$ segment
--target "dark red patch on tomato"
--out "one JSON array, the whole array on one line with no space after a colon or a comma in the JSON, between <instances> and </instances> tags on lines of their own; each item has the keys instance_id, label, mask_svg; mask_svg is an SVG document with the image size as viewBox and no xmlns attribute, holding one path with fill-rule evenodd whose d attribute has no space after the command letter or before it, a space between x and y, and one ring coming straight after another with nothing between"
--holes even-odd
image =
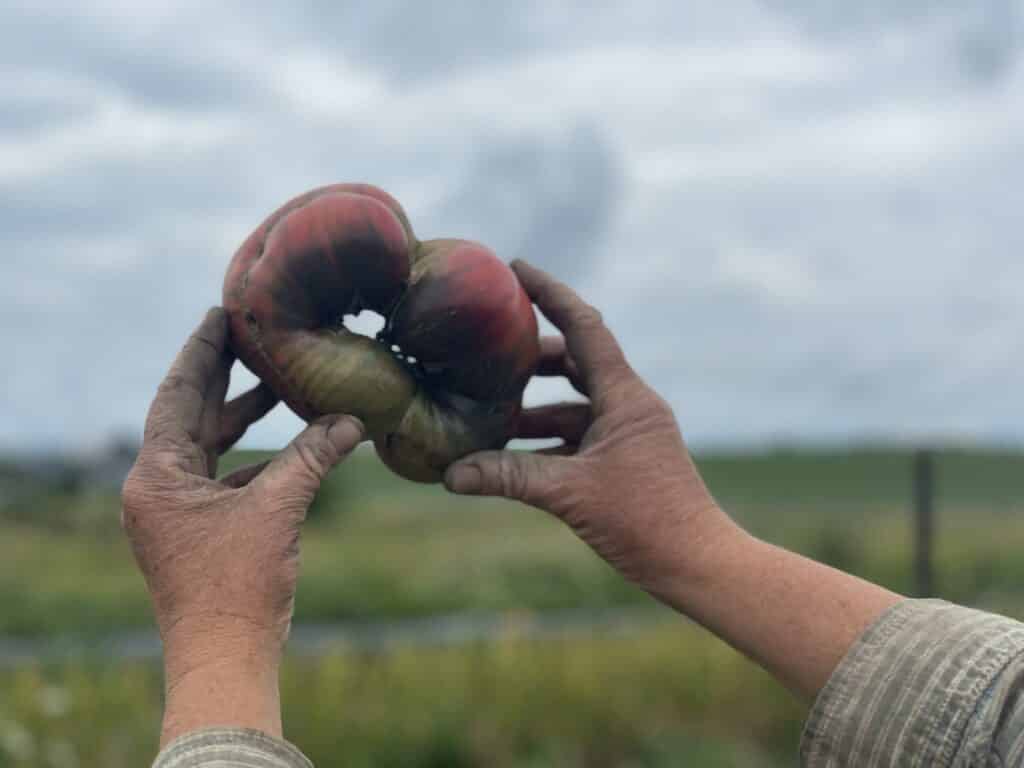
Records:
<instances>
[{"instance_id":1,"label":"dark red patch on tomato","mask_svg":"<svg viewBox=\"0 0 1024 768\"><path fill-rule=\"evenodd\" d=\"M488 249L475 243L451 240L417 244L402 207L388 194L370 185L346 184L320 188L292 200L269 217L243 244L228 269L223 298L230 317L233 345L240 359L306 420L320 416L313 403L345 404L345 387L352 390L350 402L375 402L375 398L396 398L397 406L381 410L390 415L415 414L409 420L387 421L375 439L398 471L413 479L439 478L437 461L454 460L469 450L503 445L538 356L537 326L532 306L512 271ZM391 358L378 356L372 346L336 344L343 317L368 307L388 317L383 343L401 346L403 368ZM407 448L389 452L387 447L401 444Z\"/></svg>"}]
</instances>

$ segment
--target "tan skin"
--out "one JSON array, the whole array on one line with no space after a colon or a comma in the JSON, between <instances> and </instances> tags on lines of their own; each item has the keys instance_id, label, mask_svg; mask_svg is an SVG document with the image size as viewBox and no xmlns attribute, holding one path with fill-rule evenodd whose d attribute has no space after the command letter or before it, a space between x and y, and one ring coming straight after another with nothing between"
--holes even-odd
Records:
<instances>
[{"instance_id":1,"label":"tan skin","mask_svg":"<svg viewBox=\"0 0 1024 768\"><path fill-rule=\"evenodd\" d=\"M242 436L247 428L277 402L262 386L230 403L224 403L233 360L227 348L228 329L224 312L214 308L187 343L160 388L148 415L141 454L123 489L123 523L151 595L164 648L166 699L162 744L186 732L212 724L255 728L275 736L281 736L278 671L291 620L299 563L300 526L324 476L362 440L364 427L352 417L328 417L312 424L270 463L243 469L216 481L217 457Z\"/></svg>"},{"instance_id":2,"label":"tan skin","mask_svg":"<svg viewBox=\"0 0 1024 768\"><path fill-rule=\"evenodd\" d=\"M494 451L470 456L450 468L444 482L455 493L507 497L541 508L560 519L620 573L757 661L799 696L813 699L862 630L902 598L881 588L756 539L733 522L711 496L689 454L671 408L633 370L598 312L563 284L537 269L518 261L512 266L537 306L564 336L544 339L539 376L565 376L590 400L525 410L519 426L520 438L561 438L563 446L538 452ZM230 360L223 311L213 310L182 352L152 405L140 458L124 489L124 523L151 594L165 648L167 698L162 743L194 729L216 726L248 727L281 736L277 675L294 605L300 525L324 475L363 438L362 424L348 417L331 417L311 425L274 462L215 481L216 458L273 405L273 398L259 389L225 405Z\"/></svg>"},{"instance_id":3,"label":"tan skin","mask_svg":"<svg viewBox=\"0 0 1024 768\"><path fill-rule=\"evenodd\" d=\"M520 424L519 437L561 437L563 448L539 453L500 451L469 456L449 469L445 482L452 492L506 497L530 504L555 515L623 575L665 603L698 622L772 672L788 688L805 699L813 699L862 630L902 598L892 592L754 538L734 523L715 501L702 480L685 445L671 407L636 374L598 312L566 286L540 270L518 261L513 267L534 303L564 336L544 340L540 376L565 376L591 401L589 406L570 403L527 410Z\"/></svg>"}]
</instances>

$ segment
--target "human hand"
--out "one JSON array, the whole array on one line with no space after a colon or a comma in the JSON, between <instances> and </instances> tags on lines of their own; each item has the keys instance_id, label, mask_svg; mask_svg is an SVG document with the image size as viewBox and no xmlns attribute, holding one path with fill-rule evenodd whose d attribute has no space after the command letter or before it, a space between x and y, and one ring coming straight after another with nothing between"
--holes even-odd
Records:
<instances>
[{"instance_id":1,"label":"human hand","mask_svg":"<svg viewBox=\"0 0 1024 768\"><path fill-rule=\"evenodd\" d=\"M566 522L588 545L630 580L663 599L689 573L704 549L722 532L737 530L708 492L686 448L671 407L634 372L600 314L566 286L540 270L518 261L512 265L531 299L564 336L543 338L539 376L565 376L590 403L564 403L523 410L516 436L522 438L561 438L564 445L535 452L497 451L474 454L450 466L444 482L454 493L507 497L546 510Z\"/></svg>"},{"instance_id":2,"label":"human hand","mask_svg":"<svg viewBox=\"0 0 1024 768\"><path fill-rule=\"evenodd\" d=\"M566 286L537 269L518 262L513 266L530 297L565 337L543 339L539 376L565 376L591 403L567 403L524 410L516 436L524 438L562 438L563 446L536 452L494 451L470 456L450 467L445 477L448 488L459 493L500 496L522 501L557 515L624 576L699 623L776 675L791 691L810 699L818 692L864 628L901 598L896 594L751 537L717 506L689 456L670 406L634 373L600 315Z\"/></svg>"},{"instance_id":3,"label":"human hand","mask_svg":"<svg viewBox=\"0 0 1024 768\"><path fill-rule=\"evenodd\" d=\"M167 697L163 741L200 726L219 725L250 727L281 735L277 674L291 619L298 571L300 526L324 476L362 440L363 426L352 417L327 417L310 425L273 461L216 480L217 459L277 402L263 385L225 404L233 358L227 346L228 330L224 311L214 308L186 344L160 388L148 414L141 453L124 486L122 521L150 593L165 652Z\"/></svg>"}]
</instances>

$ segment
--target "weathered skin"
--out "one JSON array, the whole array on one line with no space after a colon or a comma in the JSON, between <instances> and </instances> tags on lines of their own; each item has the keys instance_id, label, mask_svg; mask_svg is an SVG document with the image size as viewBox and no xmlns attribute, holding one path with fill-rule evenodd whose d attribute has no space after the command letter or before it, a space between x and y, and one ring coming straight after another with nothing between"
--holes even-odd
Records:
<instances>
[{"instance_id":1,"label":"weathered skin","mask_svg":"<svg viewBox=\"0 0 1024 768\"><path fill-rule=\"evenodd\" d=\"M294 199L269 217L241 246L227 271L223 302L229 316L233 346L238 357L299 415L309 421L329 413L347 412L362 418L381 458L398 474L420 482L438 482L448 464L474 451L504 446L519 410L523 390L535 368L539 353L537 326L531 303L511 270L486 247L463 240L417 241L401 205L383 191L365 184L343 184L318 189ZM379 341L346 331L341 320L366 308L388 318ZM392 352L391 345L400 347L403 360Z\"/></svg>"}]
</instances>

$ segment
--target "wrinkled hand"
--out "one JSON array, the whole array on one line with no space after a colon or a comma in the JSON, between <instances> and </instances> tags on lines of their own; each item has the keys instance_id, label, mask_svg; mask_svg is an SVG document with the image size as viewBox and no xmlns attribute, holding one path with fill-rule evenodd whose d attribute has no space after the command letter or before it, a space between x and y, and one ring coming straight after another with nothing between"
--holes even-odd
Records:
<instances>
[{"instance_id":1,"label":"wrinkled hand","mask_svg":"<svg viewBox=\"0 0 1024 768\"><path fill-rule=\"evenodd\" d=\"M445 485L455 493L507 497L546 510L566 522L582 539L626 577L657 595L679 577L691 552L698 550L710 531L706 523L729 524L701 480L684 443L671 407L633 371L598 311L579 298L570 288L537 269L518 261L512 266L537 307L565 336L543 338L539 376L565 376L590 403L565 403L523 410L517 438L561 438L563 445L535 452L501 451L476 453L448 468Z\"/></svg>"},{"instance_id":2,"label":"wrinkled hand","mask_svg":"<svg viewBox=\"0 0 1024 768\"><path fill-rule=\"evenodd\" d=\"M150 593L164 646L168 691L197 669L242 662L275 676L291 621L298 568L300 526L324 476L362 440L362 424L350 417L327 417L309 426L272 462L239 470L216 481L217 458L275 405L276 399L263 385L225 404L233 358L227 347L228 330L224 311L213 308L185 346L161 386L149 412L141 453L124 486L122 521Z\"/></svg>"}]
</instances>

